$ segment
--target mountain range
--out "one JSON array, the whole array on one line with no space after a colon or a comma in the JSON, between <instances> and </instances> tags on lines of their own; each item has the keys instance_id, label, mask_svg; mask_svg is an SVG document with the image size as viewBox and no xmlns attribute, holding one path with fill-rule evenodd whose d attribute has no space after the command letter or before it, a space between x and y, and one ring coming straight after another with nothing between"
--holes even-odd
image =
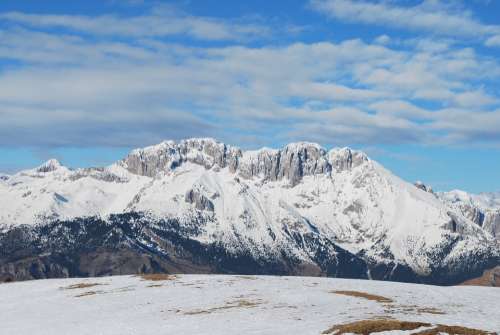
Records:
<instances>
[{"instance_id":1,"label":"mountain range","mask_svg":"<svg viewBox=\"0 0 500 335\"><path fill-rule=\"evenodd\" d=\"M400 281L437 284L455 284L476 277L500 264L500 193L473 195L462 191L436 192L422 183L409 183L396 176L362 152L346 148L325 149L314 143L302 142L289 144L282 148L245 151L209 138L195 138L178 141L169 141L130 152L127 157L107 167L70 169L53 159L36 168L11 175L0 175L0 281L42 278L159 272L176 273L228 273L326 276Z\"/></svg>"}]
</instances>

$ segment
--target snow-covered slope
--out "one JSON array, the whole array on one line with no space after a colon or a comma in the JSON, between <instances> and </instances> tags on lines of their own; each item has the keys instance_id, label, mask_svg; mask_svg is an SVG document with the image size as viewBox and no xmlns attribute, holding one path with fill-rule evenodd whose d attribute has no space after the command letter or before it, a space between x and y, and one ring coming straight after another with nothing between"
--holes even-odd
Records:
<instances>
[{"instance_id":1,"label":"snow-covered slope","mask_svg":"<svg viewBox=\"0 0 500 335\"><path fill-rule=\"evenodd\" d=\"M43 223L58 218L70 218L123 212L130 201L149 180L145 177L135 176L115 165L103 168L70 170L55 160L51 160L32 170L22 171L12 176L0 185L0 221L5 225L13 225Z\"/></svg>"},{"instance_id":2,"label":"snow-covered slope","mask_svg":"<svg viewBox=\"0 0 500 335\"><path fill-rule=\"evenodd\" d=\"M279 258L285 253L298 263L319 265L321 270L311 272L329 274L327 262L344 250L368 263L368 277L416 280L405 275L390 276L406 267L418 276L433 277L441 272L462 277L464 269L475 272L498 261L500 252L491 230L484 229L462 211L441 200L435 195L400 179L364 154L347 148L326 150L316 144L304 142L290 144L279 150L265 148L257 151L244 151L210 139L189 139L180 142L166 141L154 146L134 150L123 160L104 168L71 170L52 160L37 168L15 174L0 184L0 222L6 227L39 224L91 216L106 218L111 214L142 213L151 222L168 219L179 220L179 227L190 227L189 238L205 245L217 243L230 253L247 253L255 259ZM147 244L150 249L156 241L153 237ZM386 264L381 270L373 264Z\"/></svg>"},{"instance_id":3,"label":"snow-covered slope","mask_svg":"<svg viewBox=\"0 0 500 335\"><path fill-rule=\"evenodd\" d=\"M401 325L391 332L382 332L383 328L371 334L415 334L444 325L457 327L431 334L492 334L500 331L500 310L498 306L500 291L495 288L473 287L441 287L410 284L324 278L255 276L182 275L173 277L144 277L121 276L102 278L42 280L0 285L0 322L2 334L34 335L72 335L186 334L309 334L314 335L335 333L326 331L336 325L352 324L363 320L366 328L369 322L393 326L397 321L407 321L406 327L411 330L403 331ZM408 322L420 322L428 325L412 324Z\"/></svg>"}]
</instances>

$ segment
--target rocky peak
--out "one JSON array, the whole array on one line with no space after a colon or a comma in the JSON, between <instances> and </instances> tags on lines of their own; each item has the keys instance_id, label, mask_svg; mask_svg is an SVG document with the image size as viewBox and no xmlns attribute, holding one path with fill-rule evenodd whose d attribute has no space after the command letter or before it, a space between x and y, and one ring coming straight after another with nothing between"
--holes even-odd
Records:
<instances>
[{"instance_id":1,"label":"rocky peak","mask_svg":"<svg viewBox=\"0 0 500 335\"><path fill-rule=\"evenodd\" d=\"M211 138L196 138L192 139L188 139L180 142L181 154L185 156L187 161L205 166L207 169L212 168L215 164L222 168L229 166L234 172L237 167L237 160L241 155L241 150L227 145L221 142L219 142Z\"/></svg>"},{"instance_id":2,"label":"rocky peak","mask_svg":"<svg viewBox=\"0 0 500 335\"><path fill-rule=\"evenodd\" d=\"M281 153L280 168L278 172L278 177L281 178L285 177L294 185L298 183L302 177L308 175L325 174L331 172L331 166L326 157L326 150L317 144L305 142L287 144L282 150Z\"/></svg>"},{"instance_id":3,"label":"rocky peak","mask_svg":"<svg viewBox=\"0 0 500 335\"><path fill-rule=\"evenodd\" d=\"M58 160L54 159L50 159L38 167L36 168L36 172L42 173L46 173L54 171L62 167L62 166Z\"/></svg>"},{"instance_id":4,"label":"rocky peak","mask_svg":"<svg viewBox=\"0 0 500 335\"><path fill-rule=\"evenodd\" d=\"M328 155L328 159L333 168L336 172L340 172L354 168L368 161L368 158L365 153L358 151L353 150L347 147L342 148L335 148L329 151Z\"/></svg>"},{"instance_id":5,"label":"rocky peak","mask_svg":"<svg viewBox=\"0 0 500 335\"><path fill-rule=\"evenodd\" d=\"M237 172L244 178L251 178L255 176L260 176L266 179L274 181L278 179L278 172L280 164L281 152L280 150L265 148L253 151L245 151L238 160Z\"/></svg>"},{"instance_id":6,"label":"rocky peak","mask_svg":"<svg viewBox=\"0 0 500 335\"><path fill-rule=\"evenodd\" d=\"M244 178L260 177L264 179L274 181L284 179L289 180L292 186L298 184L303 176L321 174L330 174L334 165L336 171L347 170L360 165L368 159L364 154L347 148L334 150L329 152L316 143L303 142L291 143L280 149L273 149L265 148L253 151L243 151L236 147L232 147L210 138L194 138L180 141L181 142L166 141L154 146L132 151L121 163L126 169L133 173L153 177L162 172L173 170L185 162L189 162L203 166L208 169L217 166L223 168L228 167L232 173L237 173Z\"/></svg>"},{"instance_id":7,"label":"rocky peak","mask_svg":"<svg viewBox=\"0 0 500 335\"><path fill-rule=\"evenodd\" d=\"M135 174L154 177L163 172L171 171L185 162L189 162L201 165L208 169L216 165L223 167L229 166L235 172L237 164L237 157L241 156L241 152L238 148L233 148L215 140L210 138L193 138L180 141L177 143L173 141L165 141L159 144L141 149L134 149L121 163L127 170Z\"/></svg>"}]
</instances>

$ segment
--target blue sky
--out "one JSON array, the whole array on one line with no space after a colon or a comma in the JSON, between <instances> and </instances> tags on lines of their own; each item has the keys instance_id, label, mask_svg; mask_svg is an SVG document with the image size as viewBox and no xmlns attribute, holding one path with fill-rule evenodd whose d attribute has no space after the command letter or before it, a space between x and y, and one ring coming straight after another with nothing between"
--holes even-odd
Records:
<instances>
[{"instance_id":1,"label":"blue sky","mask_svg":"<svg viewBox=\"0 0 500 335\"><path fill-rule=\"evenodd\" d=\"M473 192L500 191L500 1L424 0L351 1L347 0L234 1L214 0L182 1L98 0L50 1L0 1L0 171L10 173L36 165L54 156L70 167L105 165L123 157L130 149L156 143L164 139L209 136L243 148L278 147L293 141L314 141L326 147L349 146L362 150L408 181L422 180L439 190L462 189Z\"/></svg>"}]
</instances>

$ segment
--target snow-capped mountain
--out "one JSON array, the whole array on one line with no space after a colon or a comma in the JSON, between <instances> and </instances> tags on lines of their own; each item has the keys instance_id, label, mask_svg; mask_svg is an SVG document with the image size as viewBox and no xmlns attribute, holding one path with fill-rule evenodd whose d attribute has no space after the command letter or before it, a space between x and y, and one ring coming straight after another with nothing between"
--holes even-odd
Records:
<instances>
[{"instance_id":1,"label":"snow-capped mountain","mask_svg":"<svg viewBox=\"0 0 500 335\"><path fill-rule=\"evenodd\" d=\"M481 273L483 269L499 264L500 248L492 230L474 220L463 210L426 189L405 182L362 153L348 148L326 150L314 143L292 143L279 150L266 148L254 151L246 151L209 139L189 139L178 142L166 141L154 146L135 150L122 160L108 167L70 170L53 159L35 169L20 172L5 179L0 185L0 248L0 276L17 278L154 271L275 273L341 276L441 283L457 282ZM34 264L28 259L36 259L36 274L25 268Z\"/></svg>"}]
</instances>

